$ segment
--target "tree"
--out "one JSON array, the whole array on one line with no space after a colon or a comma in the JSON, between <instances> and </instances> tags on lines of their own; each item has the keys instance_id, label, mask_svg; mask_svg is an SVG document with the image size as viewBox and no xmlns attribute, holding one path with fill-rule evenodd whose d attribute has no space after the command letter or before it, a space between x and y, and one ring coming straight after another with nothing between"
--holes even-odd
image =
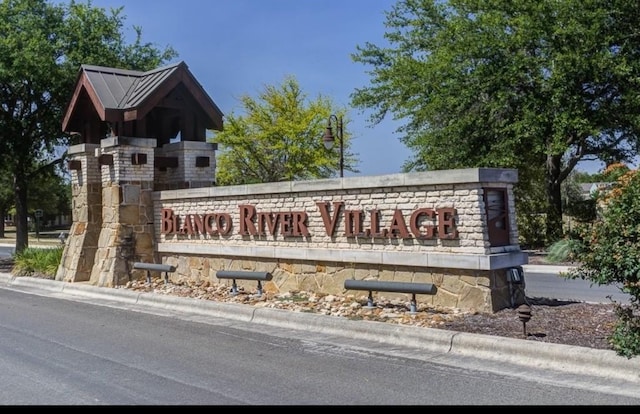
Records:
<instances>
[{"instance_id":1,"label":"tree","mask_svg":"<svg viewBox=\"0 0 640 414\"><path fill-rule=\"evenodd\" d=\"M545 190L543 182L544 173L543 169L531 170L526 180L521 180L514 190L514 195L517 201L516 206L516 215L519 238L519 243L523 248L534 249L544 248L546 244L546 240L544 232L545 221L546 215Z\"/></svg>"},{"instance_id":2,"label":"tree","mask_svg":"<svg viewBox=\"0 0 640 414\"><path fill-rule=\"evenodd\" d=\"M626 307L616 303L616 312L618 319L611 342L617 353L629 357L640 354L640 174L635 170L629 170L620 176L612 189L601 192L598 199L601 208L600 217L593 225L583 227L577 238L571 241L573 246L571 254L575 256L579 266L570 270L565 276L574 279L579 278L600 285L614 284L620 287L621 291L630 295L631 305ZM612 169L611 173L625 169L619 167Z\"/></svg>"},{"instance_id":3,"label":"tree","mask_svg":"<svg viewBox=\"0 0 640 414\"><path fill-rule=\"evenodd\" d=\"M4 219L8 214L10 209L13 205L15 199L14 194L12 190L12 183L11 176L5 173L3 168L0 164L0 238L5 238L5 224Z\"/></svg>"},{"instance_id":4,"label":"tree","mask_svg":"<svg viewBox=\"0 0 640 414\"><path fill-rule=\"evenodd\" d=\"M246 115L237 115L233 113L226 117L224 130L215 133L213 140L218 143L220 152L217 157L217 171L216 184L223 185L272 182L331 177L339 167L339 145L335 145L330 151L325 148L322 139L329 117L333 113L342 118L344 114L334 109L329 99L320 96L312 101L307 101L296 79L289 75L279 86L267 85L259 94L257 100L245 94L240 100ZM349 152L350 142L349 135L343 132L344 160L344 170L357 172L354 166L354 155Z\"/></svg>"},{"instance_id":5,"label":"tree","mask_svg":"<svg viewBox=\"0 0 640 414\"><path fill-rule=\"evenodd\" d=\"M563 212L568 228L569 235L573 229L572 223L576 221L579 223L588 223L593 222L596 218L596 198L585 194L579 180L587 178L588 174L579 172L574 169L563 182L561 188L563 205L562 203ZM588 184L591 181L583 181Z\"/></svg>"},{"instance_id":6,"label":"tree","mask_svg":"<svg viewBox=\"0 0 640 414\"><path fill-rule=\"evenodd\" d=\"M52 219L60 215L69 215L71 212L71 189L68 180L64 179L58 170L52 168L52 164L45 164L39 169L35 169L29 178L29 188L27 202L29 208L27 214L34 217L35 210L43 210L45 216ZM4 217L11 212L14 206L15 198L11 185L13 181L12 175L0 172L0 215ZM0 239L5 237L4 219L0 225Z\"/></svg>"},{"instance_id":7,"label":"tree","mask_svg":"<svg viewBox=\"0 0 640 414\"><path fill-rule=\"evenodd\" d=\"M583 171L575 170L571 173L573 179L577 184L581 184L592 183L600 181L598 176L600 175L597 173L591 174L587 172Z\"/></svg>"},{"instance_id":8,"label":"tree","mask_svg":"<svg viewBox=\"0 0 640 414\"><path fill-rule=\"evenodd\" d=\"M537 176L536 169L543 169L546 200L546 237L549 244L562 236L561 185L579 161L589 159L628 161L638 153L640 122L640 39L638 35L640 11L635 3L624 0L538 0L455 0L400 0L386 15L388 46L378 46L370 43L357 47L353 60L371 67L371 85L355 90L351 96L354 107L374 109L370 119L375 124L391 113L397 120L407 120L399 129L403 142L416 154L402 166L405 171L470 167L506 167L519 169L521 182Z\"/></svg>"},{"instance_id":9,"label":"tree","mask_svg":"<svg viewBox=\"0 0 640 414\"><path fill-rule=\"evenodd\" d=\"M71 188L69 182L62 175L60 171L51 168L49 163L44 168L31 175L29 185L28 203L29 207L28 213L31 215L35 213L35 210L42 210L44 219L51 219L60 215L67 215L71 213Z\"/></svg>"},{"instance_id":10,"label":"tree","mask_svg":"<svg viewBox=\"0 0 640 414\"><path fill-rule=\"evenodd\" d=\"M62 160L53 156L56 146L68 144L70 138L61 132L62 117L71 94L81 63L138 70L149 70L176 56L176 52L170 47L160 50L149 43L141 43L142 30L134 26L137 36L133 44L126 44L122 30L124 19L121 15L123 8L112 9L109 15L103 8L93 8L91 1L84 3L72 1L67 5L53 5L45 0L2 0L0 6L0 72L0 151L3 155L3 161L12 177L12 185L15 196L16 222L16 254L28 246L27 217L28 213L27 198L29 183L36 170L48 163L57 164Z\"/></svg>"}]
</instances>

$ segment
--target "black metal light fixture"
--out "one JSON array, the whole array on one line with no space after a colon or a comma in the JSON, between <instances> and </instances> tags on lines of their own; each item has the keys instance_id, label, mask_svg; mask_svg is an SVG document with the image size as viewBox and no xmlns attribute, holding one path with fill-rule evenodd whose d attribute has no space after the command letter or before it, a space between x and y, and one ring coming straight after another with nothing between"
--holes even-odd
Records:
<instances>
[{"instance_id":1,"label":"black metal light fixture","mask_svg":"<svg viewBox=\"0 0 640 414\"><path fill-rule=\"evenodd\" d=\"M531 318L532 313L531 310L530 306L526 304L521 304L517 309L518 318L519 318L523 325L523 333L525 338L527 338L526 324Z\"/></svg>"},{"instance_id":2,"label":"black metal light fixture","mask_svg":"<svg viewBox=\"0 0 640 414\"><path fill-rule=\"evenodd\" d=\"M325 133L323 137L323 142L326 149L330 149L333 147L335 140L333 133L332 120L335 120L337 127L337 137L339 141L340 149L340 165L339 169L341 179L344 175L344 153L343 130L343 122L342 117L338 117L332 113L328 120L327 127Z\"/></svg>"}]
</instances>

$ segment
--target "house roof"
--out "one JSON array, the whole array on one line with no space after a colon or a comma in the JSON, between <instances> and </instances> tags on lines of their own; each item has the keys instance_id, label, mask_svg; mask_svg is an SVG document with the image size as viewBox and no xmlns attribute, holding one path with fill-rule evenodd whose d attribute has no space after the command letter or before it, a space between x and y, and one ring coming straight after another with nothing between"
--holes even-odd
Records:
<instances>
[{"instance_id":1,"label":"house roof","mask_svg":"<svg viewBox=\"0 0 640 414\"><path fill-rule=\"evenodd\" d=\"M160 103L168 93L181 83L186 87L208 118L207 127L211 129L221 130L223 114L192 74L184 62L180 62L175 64L145 72L89 65L82 65L78 77L73 96L67 108L63 121L62 130L68 132L69 126L78 109L79 103L83 94L87 94L101 120L114 122L141 119L152 109Z\"/></svg>"},{"instance_id":2,"label":"house roof","mask_svg":"<svg viewBox=\"0 0 640 414\"><path fill-rule=\"evenodd\" d=\"M580 186L583 196L587 197L591 197L596 193L601 190L605 190L611 187L615 183L609 182L593 182L589 183L581 183Z\"/></svg>"}]
</instances>

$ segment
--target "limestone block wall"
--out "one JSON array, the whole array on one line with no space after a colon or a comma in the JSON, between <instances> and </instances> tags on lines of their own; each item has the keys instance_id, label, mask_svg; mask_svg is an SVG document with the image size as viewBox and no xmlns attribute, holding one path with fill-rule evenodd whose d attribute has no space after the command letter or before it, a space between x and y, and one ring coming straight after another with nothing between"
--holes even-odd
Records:
<instances>
[{"instance_id":1,"label":"limestone block wall","mask_svg":"<svg viewBox=\"0 0 640 414\"><path fill-rule=\"evenodd\" d=\"M424 304L485 312L494 312L511 306L523 303L523 292L520 287L509 285L505 269L486 271L451 268L426 268L411 266L359 263L347 263L332 261L308 261L304 260L255 258L195 254L163 255L162 261L177 266L179 271L171 276L173 283L184 279L222 283L231 286L229 279L217 279L215 275L218 270L235 270L269 272L274 276L271 281L263 282L263 290L268 293L307 291L323 294L334 294L341 295L348 293L361 297L367 297L368 291L348 292L343 288L345 279L394 281L405 282L432 283L438 288L436 295L417 295L417 301ZM256 282L238 279L236 284L250 292L256 292ZM385 292L380 294L386 298L412 299L410 294Z\"/></svg>"},{"instance_id":2,"label":"limestone block wall","mask_svg":"<svg viewBox=\"0 0 640 414\"><path fill-rule=\"evenodd\" d=\"M321 294L344 293L344 281L352 278L434 283L438 289L436 295L418 298L431 304L484 311L495 311L514 304L514 286L509 282L508 269L527 263L527 255L519 249L513 189L518 173L514 170L492 169L474 169L222 187L199 187L201 171L171 178L190 181L189 188L155 191L170 176L153 164L158 152L155 139L112 137L101 140L100 147L83 145L71 149L73 160L74 222L56 279L70 281L86 281L101 286L116 286L147 275L131 269L134 261L175 264L178 270L170 276L173 281L184 278L220 282L215 275L218 270L268 271L275 277L263 287L268 292L308 290ZM501 232L502 241L497 243L488 226L490 212L485 202L486 194L503 193L507 232ZM185 143L169 153L183 161L201 156L197 146ZM254 289L256 283L237 281L248 289ZM409 295L384 293L391 297Z\"/></svg>"},{"instance_id":3,"label":"limestone block wall","mask_svg":"<svg viewBox=\"0 0 640 414\"><path fill-rule=\"evenodd\" d=\"M164 157L176 157L178 166L175 168L169 168L157 170L155 180L157 189L178 189L204 187L208 187L214 185L215 172L216 163L215 156L215 152L217 145L213 143L190 141L181 141L174 143L166 144L156 150L156 155Z\"/></svg>"},{"instance_id":4,"label":"limestone block wall","mask_svg":"<svg viewBox=\"0 0 640 414\"><path fill-rule=\"evenodd\" d=\"M72 204L72 223L69 234L66 240L61 262L56 274L56 280L72 282L88 281L94 264L94 256L97 249L102 217L101 216L102 200L100 167L94 151L100 146L96 144L83 144L70 147L68 152L71 176Z\"/></svg>"},{"instance_id":5,"label":"limestone block wall","mask_svg":"<svg viewBox=\"0 0 640 414\"><path fill-rule=\"evenodd\" d=\"M515 170L489 169L469 169L366 177L163 191L154 193L154 229L160 261L178 266L173 279L185 278L217 281L214 274L219 270L270 271L275 277L264 288L272 291L311 290L320 293L344 293L344 282L347 278L431 282L438 286L438 294L423 299L438 304L493 312L510 304L512 292L506 274L508 268L527 263L527 255L519 249L512 189L518 177ZM507 194L509 242L501 246L492 245L487 227L484 193L486 188L504 188ZM455 233L447 236L439 225L446 212L452 212ZM438 212L423 219L411 227L415 212ZM436 228L434 237L427 227Z\"/></svg>"}]
</instances>

